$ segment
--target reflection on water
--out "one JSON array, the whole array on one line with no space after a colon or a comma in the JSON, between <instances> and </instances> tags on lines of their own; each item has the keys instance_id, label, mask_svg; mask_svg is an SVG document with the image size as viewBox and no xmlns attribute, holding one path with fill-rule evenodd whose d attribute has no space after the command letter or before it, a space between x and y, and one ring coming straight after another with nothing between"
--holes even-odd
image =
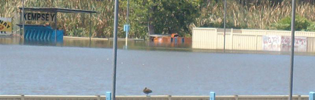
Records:
<instances>
[{"instance_id":1,"label":"reflection on water","mask_svg":"<svg viewBox=\"0 0 315 100\"><path fill-rule=\"evenodd\" d=\"M79 38L73 39L65 38L63 42L64 43L54 43L48 42L28 41L24 41L22 38L18 37L0 37L0 44L6 44L25 45L36 45L55 46L75 47L83 47L102 48L112 48L113 44L113 43L112 39L106 40L108 39L101 39L103 40L97 39L99 40L94 39L90 40L91 39L77 39ZM128 43L128 49L145 49L152 50L161 49L165 49L169 50L176 49L186 50L191 50L191 43L186 43L182 44L178 43L163 43L153 42L142 40L129 40ZM123 49L125 45L125 42L123 38L122 40L118 40L118 47L119 49Z\"/></svg>"},{"instance_id":2,"label":"reflection on water","mask_svg":"<svg viewBox=\"0 0 315 100\"><path fill-rule=\"evenodd\" d=\"M21 42L20 38L17 38L17 37L7 37L7 36L0 36L0 44L21 44L20 42ZM23 43L22 44L23 44Z\"/></svg>"},{"instance_id":3,"label":"reflection on water","mask_svg":"<svg viewBox=\"0 0 315 100\"><path fill-rule=\"evenodd\" d=\"M169 43L152 42L145 40L129 40L128 43L128 49L131 50L149 50L170 51L179 51L198 52L202 52L223 53L244 53L249 54L247 53L256 54L275 54L288 55L291 53L288 51L263 51L247 50L249 51L243 50L229 50L211 49L192 49L192 44L190 43ZM91 40L87 38L64 38L64 39L63 43L40 42L36 41L25 41L19 37L6 37L0 36L0 44L21 45L26 45L47 46L53 46L74 47L78 47L99 48L112 48L114 42L110 39L93 39ZM118 43L118 49L124 49L125 43L124 39L119 39L117 45ZM315 55L315 53L311 52L297 52L294 54L299 55Z\"/></svg>"}]
</instances>

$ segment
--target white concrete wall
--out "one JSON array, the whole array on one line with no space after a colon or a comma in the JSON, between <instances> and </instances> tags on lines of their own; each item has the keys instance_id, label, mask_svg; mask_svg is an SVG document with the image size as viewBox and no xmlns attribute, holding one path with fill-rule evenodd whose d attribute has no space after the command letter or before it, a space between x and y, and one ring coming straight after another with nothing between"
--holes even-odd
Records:
<instances>
[{"instance_id":1,"label":"white concrete wall","mask_svg":"<svg viewBox=\"0 0 315 100\"><path fill-rule=\"evenodd\" d=\"M274 35L285 36L289 36L291 35L291 31L274 30L263 30L243 29L227 29L225 37L226 37L225 44L225 48L229 50L256 50L261 51L262 49L262 36L265 35ZM193 29L192 44L192 48L199 49L223 49L224 43L224 37L223 33L224 33L223 29L213 28L195 28ZM308 41L307 46L307 52L315 52L315 32L295 31L296 36L302 36L307 37Z\"/></svg>"}]
</instances>

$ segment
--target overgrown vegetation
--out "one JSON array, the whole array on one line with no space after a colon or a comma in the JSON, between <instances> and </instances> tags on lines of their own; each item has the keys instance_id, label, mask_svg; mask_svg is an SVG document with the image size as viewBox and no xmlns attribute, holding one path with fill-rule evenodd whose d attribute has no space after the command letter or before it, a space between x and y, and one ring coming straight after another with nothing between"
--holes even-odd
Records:
<instances>
[{"instance_id":1,"label":"overgrown vegetation","mask_svg":"<svg viewBox=\"0 0 315 100\"><path fill-rule=\"evenodd\" d=\"M223 27L223 0L130 0L130 18L131 30L129 34L131 38L143 38L150 34L165 34L178 33L182 36L190 36L193 27ZM77 36L88 36L89 30L88 22L92 19L92 37L111 37L113 32L113 22L114 0L25 0L26 7L54 7L78 9L90 10L94 10L98 12L97 14L93 14L91 18L89 18L89 14L58 14L58 26L66 30L66 35ZM291 12L291 0L228 0L227 17L227 28L239 28L262 29L282 29L287 30L288 28ZM314 0L298 0L297 9L297 30L315 30L315 25L313 22L315 19L314 10L315 12ZM15 24L17 24L19 20L19 12L18 7L22 6L21 0L0 0L0 17L12 17ZM118 37L125 37L123 30L123 26L126 22L126 10L127 0L120 0L119 25ZM26 23L39 24L44 24L41 22L28 22ZM14 30L19 30L16 26Z\"/></svg>"},{"instance_id":2,"label":"overgrown vegetation","mask_svg":"<svg viewBox=\"0 0 315 100\"><path fill-rule=\"evenodd\" d=\"M311 26L312 28L311 24L312 22L305 18L300 16L296 16L295 21L295 30L306 31L312 29ZM291 30L291 17L286 17L282 19L276 23L272 24L272 29L287 30Z\"/></svg>"}]
</instances>

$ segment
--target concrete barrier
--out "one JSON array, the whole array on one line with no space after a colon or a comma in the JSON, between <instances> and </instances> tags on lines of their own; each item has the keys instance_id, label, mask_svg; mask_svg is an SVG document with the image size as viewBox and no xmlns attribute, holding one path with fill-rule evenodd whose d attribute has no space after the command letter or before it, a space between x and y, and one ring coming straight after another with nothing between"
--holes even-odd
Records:
<instances>
[{"instance_id":1,"label":"concrete barrier","mask_svg":"<svg viewBox=\"0 0 315 100\"><path fill-rule=\"evenodd\" d=\"M263 51L263 36L270 36L268 35L275 36L290 36L291 32L290 31L278 30L265 30L245 29L227 29L225 36L225 48L228 50L248 50L259 51ZM199 49L223 49L224 43L224 33L223 29L217 28L194 28L192 32L192 48ZM296 31L295 35L297 36L295 37L305 37L307 40L306 50L302 52L315 52L315 32L300 31Z\"/></svg>"},{"instance_id":2,"label":"concrete barrier","mask_svg":"<svg viewBox=\"0 0 315 100\"><path fill-rule=\"evenodd\" d=\"M309 95L309 100L315 100L315 97L314 99L315 95L315 92L310 92Z\"/></svg>"}]
</instances>

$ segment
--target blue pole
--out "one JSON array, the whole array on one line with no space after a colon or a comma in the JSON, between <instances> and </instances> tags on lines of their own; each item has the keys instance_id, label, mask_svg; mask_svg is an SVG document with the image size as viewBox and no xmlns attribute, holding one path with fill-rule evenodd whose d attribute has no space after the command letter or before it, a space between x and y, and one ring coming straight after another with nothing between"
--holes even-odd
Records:
<instances>
[{"instance_id":1,"label":"blue pole","mask_svg":"<svg viewBox=\"0 0 315 100\"><path fill-rule=\"evenodd\" d=\"M216 97L215 92L210 92L210 99L208 100L215 100L215 95Z\"/></svg>"},{"instance_id":2,"label":"blue pole","mask_svg":"<svg viewBox=\"0 0 315 100\"><path fill-rule=\"evenodd\" d=\"M310 92L309 95L309 100L315 100L315 97L314 99L315 95L315 92Z\"/></svg>"},{"instance_id":3,"label":"blue pole","mask_svg":"<svg viewBox=\"0 0 315 100\"><path fill-rule=\"evenodd\" d=\"M111 100L111 92L106 92L106 100Z\"/></svg>"},{"instance_id":4,"label":"blue pole","mask_svg":"<svg viewBox=\"0 0 315 100\"><path fill-rule=\"evenodd\" d=\"M125 49L128 49L128 40L129 26L130 26L129 23L129 0L127 2L127 21L125 25L126 29L126 33L125 42ZM127 28L126 26L127 24Z\"/></svg>"},{"instance_id":5,"label":"blue pole","mask_svg":"<svg viewBox=\"0 0 315 100\"><path fill-rule=\"evenodd\" d=\"M129 24L125 24L124 27L124 31L126 32L125 41L125 45L124 49L127 49L128 47L128 36L130 28L130 25Z\"/></svg>"}]
</instances>

